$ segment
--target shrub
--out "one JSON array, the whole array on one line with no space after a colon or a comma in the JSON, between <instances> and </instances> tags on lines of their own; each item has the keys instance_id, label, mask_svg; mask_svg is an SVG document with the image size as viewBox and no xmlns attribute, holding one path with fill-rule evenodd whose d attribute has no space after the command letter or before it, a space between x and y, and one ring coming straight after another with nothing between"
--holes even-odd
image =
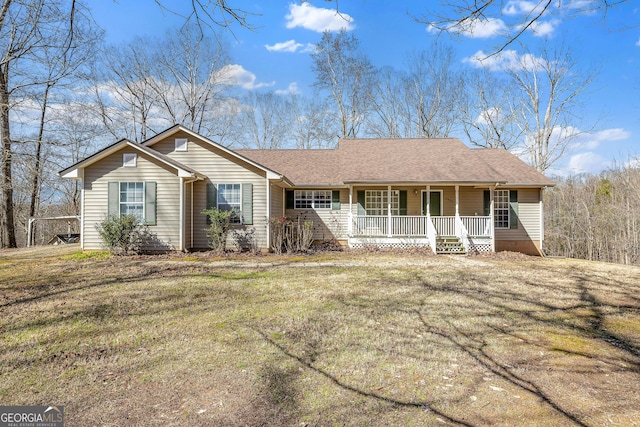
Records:
<instances>
[{"instance_id":1,"label":"shrub","mask_svg":"<svg viewBox=\"0 0 640 427\"><path fill-rule=\"evenodd\" d=\"M275 217L270 219L271 231L271 249L277 254L281 254L284 250L288 253L304 252L310 249L313 239L313 225L312 221L303 220L299 217L295 221L287 217Z\"/></svg>"},{"instance_id":2,"label":"shrub","mask_svg":"<svg viewBox=\"0 0 640 427\"><path fill-rule=\"evenodd\" d=\"M144 240L150 235L149 228L142 224L140 220L136 215L125 214L123 215L112 215L108 216L100 223L96 227L105 248L115 255L123 255L141 252Z\"/></svg>"},{"instance_id":3,"label":"shrub","mask_svg":"<svg viewBox=\"0 0 640 427\"><path fill-rule=\"evenodd\" d=\"M226 246L227 238L230 228L230 222L233 212L226 210L222 210L215 208L210 208L202 212L208 216L208 226L205 230L207 234L209 246L212 250L218 253L224 252Z\"/></svg>"}]
</instances>

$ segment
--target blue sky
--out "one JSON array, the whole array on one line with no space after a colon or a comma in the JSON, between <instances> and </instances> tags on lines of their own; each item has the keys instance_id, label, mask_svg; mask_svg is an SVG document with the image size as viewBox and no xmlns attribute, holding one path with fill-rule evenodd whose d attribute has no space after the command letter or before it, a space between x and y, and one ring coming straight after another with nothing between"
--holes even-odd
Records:
<instances>
[{"instance_id":1,"label":"blue sky","mask_svg":"<svg viewBox=\"0 0 640 427\"><path fill-rule=\"evenodd\" d=\"M436 7L435 1L387 0L342 0L338 1L340 16L336 13L336 3L318 0L310 2L269 0L255 1L230 1L255 14L247 19L257 28L252 31L232 25L233 34L226 35L230 53L239 84L246 90L265 88L276 91L296 90L311 97L314 77L311 71L310 51L325 29L334 30L344 27L360 39L361 47L375 66L393 66L401 68L406 55L412 51L427 49L439 38L427 25L415 22L413 16L424 16L427 7ZM545 15L534 31L526 31L519 42L508 47L504 57L518 58L526 48L533 52L544 43L568 46L580 68L600 70L596 79L583 96L574 127L581 131L597 126L594 130L581 136L580 141L551 172L566 175L588 172L597 173L614 162L623 163L640 154L640 7L630 2L609 11L605 22L601 13L573 13L569 15ZM97 22L106 32L107 40L112 43L125 43L136 36L157 36L182 24L182 18L159 8L154 0L119 1L103 0L87 0ZM455 49L460 67L474 67L469 59L481 52L491 52L501 41L496 32L508 27L532 2L521 0L504 2L501 16L474 31L454 37L440 36L440 40ZM164 0L163 4L178 12L185 12L191 2ZM592 0L572 0L563 4L587 4ZM453 134L465 141L464 134Z\"/></svg>"}]
</instances>

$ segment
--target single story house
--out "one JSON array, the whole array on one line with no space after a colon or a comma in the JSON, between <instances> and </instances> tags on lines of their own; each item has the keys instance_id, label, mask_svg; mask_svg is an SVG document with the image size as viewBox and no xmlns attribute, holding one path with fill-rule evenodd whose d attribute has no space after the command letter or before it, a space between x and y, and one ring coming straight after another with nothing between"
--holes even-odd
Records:
<instances>
[{"instance_id":1,"label":"single story house","mask_svg":"<svg viewBox=\"0 0 640 427\"><path fill-rule=\"evenodd\" d=\"M456 138L422 139L341 139L337 148L317 150L232 150L177 124L142 143L122 140L61 171L59 176L82 181L81 245L84 250L100 249L102 245L96 227L107 215L129 213L140 215L155 237L147 243L147 250L194 250L207 248L205 208L214 207L235 210L233 229L245 236L245 243L263 251L270 248L270 219L288 217L313 221L314 240L338 242L351 247L375 246L384 247L430 246L435 252L498 251L507 250L540 255L543 241L543 190L555 183L503 149L471 149Z\"/></svg>"}]
</instances>

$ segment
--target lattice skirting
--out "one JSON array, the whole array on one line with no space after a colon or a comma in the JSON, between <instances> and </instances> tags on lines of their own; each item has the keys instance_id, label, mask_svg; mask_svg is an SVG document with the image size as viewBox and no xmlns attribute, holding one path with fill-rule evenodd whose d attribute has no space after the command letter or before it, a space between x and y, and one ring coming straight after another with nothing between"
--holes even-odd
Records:
<instances>
[{"instance_id":1,"label":"lattice skirting","mask_svg":"<svg viewBox=\"0 0 640 427\"><path fill-rule=\"evenodd\" d=\"M428 247L428 244L421 244L402 242L383 243L381 242L374 243L360 242L350 243L349 247L356 249L361 249L374 247L382 249L407 249L419 247Z\"/></svg>"},{"instance_id":2,"label":"lattice skirting","mask_svg":"<svg viewBox=\"0 0 640 427\"><path fill-rule=\"evenodd\" d=\"M383 249L409 249L419 247L430 247L427 239L406 239L394 238L390 239L362 238L351 238L348 244L350 248L359 249L371 248L373 247ZM488 253L493 252L491 241L487 239L470 239L469 252L472 253Z\"/></svg>"},{"instance_id":3,"label":"lattice skirting","mask_svg":"<svg viewBox=\"0 0 640 427\"><path fill-rule=\"evenodd\" d=\"M470 238L469 247L469 252L474 253L474 252L485 253L489 253L493 252L491 241L488 239L476 239Z\"/></svg>"}]
</instances>

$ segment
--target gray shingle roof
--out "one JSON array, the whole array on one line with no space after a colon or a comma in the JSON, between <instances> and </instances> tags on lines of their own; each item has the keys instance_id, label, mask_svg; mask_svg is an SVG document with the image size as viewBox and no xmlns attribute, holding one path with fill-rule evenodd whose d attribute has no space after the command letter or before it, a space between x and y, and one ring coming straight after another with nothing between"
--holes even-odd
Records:
<instances>
[{"instance_id":1,"label":"gray shingle roof","mask_svg":"<svg viewBox=\"0 0 640 427\"><path fill-rule=\"evenodd\" d=\"M345 139L340 141L337 149L313 150L237 150L238 153L285 176L297 186L325 186L361 182L472 183L500 183L508 185L533 186L552 186L553 182L506 150L490 149L471 149L459 140L454 138L440 139Z\"/></svg>"}]
</instances>

